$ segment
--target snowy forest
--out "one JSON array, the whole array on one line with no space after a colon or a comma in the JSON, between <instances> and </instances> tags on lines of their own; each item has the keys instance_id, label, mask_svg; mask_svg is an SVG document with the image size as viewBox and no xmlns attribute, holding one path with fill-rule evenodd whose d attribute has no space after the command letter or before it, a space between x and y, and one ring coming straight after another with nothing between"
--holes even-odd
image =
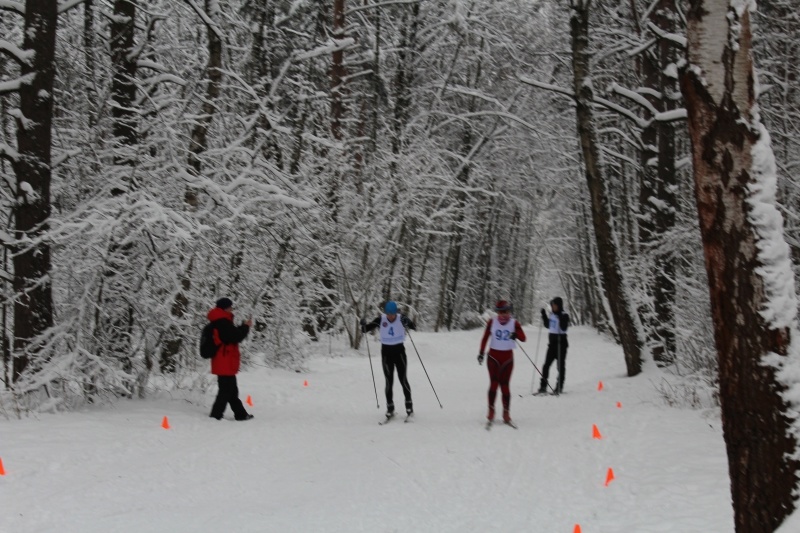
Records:
<instances>
[{"instance_id":1,"label":"snowy forest","mask_svg":"<svg viewBox=\"0 0 800 533\"><path fill-rule=\"evenodd\" d=\"M756 6L744 0L567 0L559 2L510 0L0 0L0 167L3 219L2 383L0 409L11 416L122 398L143 398L157 390L196 386L207 365L196 352L207 309L222 295L236 302L237 318L255 320L252 339L267 366L300 368L309 345L340 334L356 349L363 341L358 319L375 316L389 298L428 332L480 327L495 299L509 298L520 321L530 324L550 297L562 296L574 322L600 330L622 345L629 377L652 363L680 377L681 387L663 392L683 405L720 404L731 466L750 456L752 468L730 466L737 532L774 531L791 511L798 467L796 413L800 405L794 340L796 292L792 274L800 265L800 188L793 175L800 163L800 0L778 0Z\"/></svg>"}]
</instances>

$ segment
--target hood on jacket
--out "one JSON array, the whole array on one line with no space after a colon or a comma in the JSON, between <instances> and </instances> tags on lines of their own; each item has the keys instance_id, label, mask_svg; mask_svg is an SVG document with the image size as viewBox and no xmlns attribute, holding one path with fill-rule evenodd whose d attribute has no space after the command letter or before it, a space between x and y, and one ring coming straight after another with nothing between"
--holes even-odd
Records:
<instances>
[{"instance_id":1,"label":"hood on jacket","mask_svg":"<svg viewBox=\"0 0 800 533\"><path fill-rule=\"evenodd\" d=\"M233 321L233 314L222 309L218 307L214 307L207 314L208 320L212 322L216 320L222 319L226 319L232 321Z\"/></svg>"},{"instance_id":2,"label":"hood on jacket","mask_svg":"<svg viewBox=\"0 0 800 533\"><path fill-rule=\"evenodd\" d=\"M552 300L550 301L551 305L555 305L558 311L563 311L563 302L562 298L558 297L556 297Z\"/></svg>"}]
</instances>

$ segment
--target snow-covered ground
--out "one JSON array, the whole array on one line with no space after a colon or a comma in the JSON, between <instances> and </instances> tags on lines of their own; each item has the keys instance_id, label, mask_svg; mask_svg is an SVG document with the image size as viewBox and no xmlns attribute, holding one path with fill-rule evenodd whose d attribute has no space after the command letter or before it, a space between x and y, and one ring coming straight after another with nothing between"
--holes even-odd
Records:
<instances>
[{"instance_id":1,"label":"snow-covered ground","mask_svg":"<svg viewBox=\"0 0 800 533\"><path fill-rule=\"evenodd\" d=\"M410 341L406 340L416 417L411 424L398 419L379 427L384 407L378 343L369 338L381 407L377 410L365 347L357 354L334 341L332 353L310 360L306 374L258 368L238 376L242 399L251 394L253 421L214 420L207 417L215 390L197 402L184 399L131 401L64 414L45 414L21 420L0 420L0 456L7 475L0 477L0 532L319 532L516 532L573 533L578 523L583 533L721 533L734 531L721 423L715 412L666 407L653 386L660 378L652 368L636 378L627 378L621 349L585 327L570 331L566 391L561 397L531 397L532 365L520 350L516 351L511 413L520 429L498 424L485 431L487 372L476 360L481 332L415 333L413 338L442 403L440 409ZM526 353L536 359L537 327L527 326ZM546 347L546 331L537 352L540 368ZM395 384L395 401L402 406L402 390ZM592 439L592 424L597 425L603 439ZM161 429L163 416L169 416L170 430ZM609 467L616 478L605 487Z\"/></svg>"}]
</instances>

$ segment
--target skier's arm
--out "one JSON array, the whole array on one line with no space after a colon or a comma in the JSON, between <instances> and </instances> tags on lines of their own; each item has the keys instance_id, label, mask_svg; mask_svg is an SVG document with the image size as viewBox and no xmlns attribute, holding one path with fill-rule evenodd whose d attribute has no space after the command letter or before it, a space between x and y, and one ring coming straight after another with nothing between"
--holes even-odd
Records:
<instances>
[{"instance_id":1,"label":"skier's arm","mask_svg":"<svg viewBox=\"0 0 800 533\"><path fill-rule=\"evenodd\" d=\"M519 322L517 320L515 323L515 339L524 342L526 341L526 336Z\"/></svg>"},{"instance_id":2,"label":"skier's arm","mask_svg":"<svg viewBox=\"0 0 800 533\"><path fill-rule=\"evenodd\" d=\"M364 326L366 332L372 331L374 329L380 326L380 316L378 316L372 321L368 323Z\"/></svg>"},{"instance_id":3,"label":"skier's arm","mask_svg":"<svg viewBox=\"0 0 800 533\"><path fill-rule=\"evenodd\" d=\"M491 328L492 320L489 320L486 327L481 343L479 353L484 355L485 351L486 345L491 334Z\"/></svg>"},{"instance_id":4,"label":"skier's arm","mask_svg":"<svg viewBox=\"0 0 800 533\"><path fill-rule=\"evenodd\" d=\"M549 318L545 310L546 309L541 309L541 317L543 322L543 326L545 327L549 327Z\"/></svg>"},{"instance_id":5,"label":"skier's arm","mask_svg":"<svg viewBox=\"0 0 800 533\"><path fill-rule=\"evenodd\" d=\"M564 332L566 332L568 328L570 320L568 315L569 314L561 312L563 313L559 313L559 321L560 329Z\"/></svg>"},{"instance_id":6,"label":"skier's arm","mask_svg":"<svg viewBox=\"0 0 800 533\"><path fill-rule=\"evenodd\" d=\"M409 330L415 330L416 332L416 326L414 322L409 318L405 315L400 315L401 319L401 322L404 327Z\"/></svg>"}]
</instances>

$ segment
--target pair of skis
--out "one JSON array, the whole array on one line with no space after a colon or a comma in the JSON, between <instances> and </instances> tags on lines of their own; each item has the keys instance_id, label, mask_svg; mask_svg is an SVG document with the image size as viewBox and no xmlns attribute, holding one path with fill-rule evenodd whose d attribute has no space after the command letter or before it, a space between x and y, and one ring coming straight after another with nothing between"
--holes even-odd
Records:
<instances>
[{"instance_id":1,"label":"pair of skis","mask_svg":"<svg viewBox=\"0 0 800 533\"><path fill-rule=\"evenodd\" d=\"M518 429L518 427L514 422L509 420L510 421L503 421L503 424L509 426L514 429ZM485 428L487 431L491 430L494 420L490 420L486 422Z\"/></svg>"},{"instance_id":2,"label":"pair of skis","mask_svg":"<svg viewBox=\"0 0 800 533\"><path fill-rule=\"evenodd\" d=\"M385 419L379 422L379 425L384 425L391 421L395 416L394 412L390 415L387 415ZM408 424L411 420L413 416L413 412L404 417L404 422Z\"/></svg>"}]
</instances>

